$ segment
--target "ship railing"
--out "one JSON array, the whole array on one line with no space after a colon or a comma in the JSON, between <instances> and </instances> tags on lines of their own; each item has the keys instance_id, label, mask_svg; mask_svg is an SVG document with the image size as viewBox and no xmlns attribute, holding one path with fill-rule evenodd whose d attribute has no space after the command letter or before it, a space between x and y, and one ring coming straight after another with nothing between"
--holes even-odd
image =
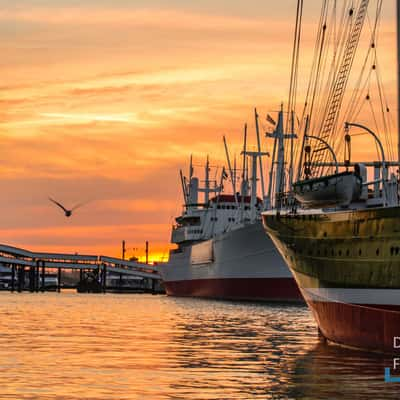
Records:
<instances>
[{"instance_id":1,"label":"ship railing","mask_svg":"<svg viewBox=\"0 0 400 400\"><path fill-rule=\"evenodd\" d=\"M282 192L276 193L275 198L275 202L272 206L272 210L273 209L291 208L297 204L298 204L294 196L292 191L286 191Z\"/></svg>"}]
</instances>

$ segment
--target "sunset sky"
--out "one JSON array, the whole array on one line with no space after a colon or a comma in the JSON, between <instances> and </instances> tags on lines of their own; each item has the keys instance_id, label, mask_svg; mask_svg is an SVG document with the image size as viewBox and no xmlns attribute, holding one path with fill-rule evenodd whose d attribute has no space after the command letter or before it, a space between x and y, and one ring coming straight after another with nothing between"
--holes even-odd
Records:
<instances>
[{"instance_id":1,"label":"sunset sky","mask_svg":"<svg viewBox=\"0 0 400 400\"><path fill-rule=\"evenodd\" d=\"M126 239L129 255L144 255L144 242L148 239L154 256L167 255L173 217L180 214L182 199L178 177L179 168L187 168L188 158L192 152L196 162L203 162L207 153L218 165L223 162L222 134L227 134L233 151L239 153L242 125L248 120L251 127L253 108L257 106L261 114L272 113L287 99L296 0L264 1L203 0L199 2L151 0L144 1L104 0L69 1L65 0L0 0L0 176L2 181L0 242L36 250L65 251L120 255L120 240ZM384 0L385 14L382 22L380 46L381 62L391 107L395 110L395 48L394 1ZM304 91L321 1L309 1L305 11L303 50L300 89ZM83 201L91 201L68 220L48 200L49 195L70 206Z\"/></svg>"}]
</instances>

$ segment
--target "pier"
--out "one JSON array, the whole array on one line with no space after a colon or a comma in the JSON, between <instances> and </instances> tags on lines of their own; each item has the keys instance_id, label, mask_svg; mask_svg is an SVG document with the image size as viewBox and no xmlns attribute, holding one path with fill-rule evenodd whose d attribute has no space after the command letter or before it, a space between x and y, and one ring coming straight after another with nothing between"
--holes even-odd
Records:
<instances>
[{"instance_id":1,"label":"pier","mask_svg":"<svg viewBox=\"0 0 400 400\"><path fill-rule=\"evenodd\" d=\"M35 252L7 245L0 245L0 280L3 290L22 292L27 290L33 292L43 292L51 289L59 292L64 287L62 283L62 271L79 271L79 281L75 286L79 292L105 293L109 291L118 292L140 292L163 293L161 281L157 266L100 255L88 255L60 253Z\"/></svg>"}]
</instances>

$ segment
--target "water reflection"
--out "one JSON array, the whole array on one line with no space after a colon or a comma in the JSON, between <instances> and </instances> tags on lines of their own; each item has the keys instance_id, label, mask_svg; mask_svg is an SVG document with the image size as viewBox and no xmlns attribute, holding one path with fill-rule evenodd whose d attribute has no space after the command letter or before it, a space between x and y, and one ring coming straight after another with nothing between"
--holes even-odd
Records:
<instances>
[{"instance_id":1,"label":"water reflection","mask_svg":"<svg viewBox=\"0 0 400 400\"><path fill-rule=\"evenodd\" d=\"M187 299L175 299L162 296L140 295L10 294L1 293L0 298L0 316L2 323L2 333L0 337L0 378L1 398L14 399L216 399L265 399L396 398L400 386L383 384L383 369L393 362L378 356L346 350L322 344L318 341L315 324L306 307L222 302Z\"/></svg>"},{"instance_id":2,"label":"water reflection","mask_svg":"<svg viewBox=\"0 0 400 400\"><path fill-rule=\"evenodd\" d=\"M313 349L297 359L295 363L290 386L288 392L288 396L298 399L326 399L335 398L364 399L368 398L379 399L398 399L400 386L396 384L389 384L384 382L384 368L393 366L393 358L383 355L361 352L319 342Z\"/></svg>"}]
</instances>

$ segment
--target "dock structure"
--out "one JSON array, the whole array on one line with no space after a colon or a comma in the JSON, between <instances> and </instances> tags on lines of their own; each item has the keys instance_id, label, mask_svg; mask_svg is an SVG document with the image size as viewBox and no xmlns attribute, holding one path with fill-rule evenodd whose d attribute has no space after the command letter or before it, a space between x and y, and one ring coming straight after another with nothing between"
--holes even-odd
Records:
<instances>
[{"instance_id":1,"label":"dock structure","mask_svg":"<svg viewBox=\"0 0 400 400\"><path fill-rule=\"evenodd\" d=\"M108 288L107 282L110 276L119 277L119 282L128 279L141 281L140 287L143 291L162 292L161 279L156 266L102 255L93 255L41 252L35 252L7 245L0 244L0 268L9 272L9 290L16 291L30 290L31 292L46 291L46 271L57 271L56 290L61 291L61 270L80 271L79 277L78 291L87 292L106 292Z\"/></svg>"}]
</instances>

